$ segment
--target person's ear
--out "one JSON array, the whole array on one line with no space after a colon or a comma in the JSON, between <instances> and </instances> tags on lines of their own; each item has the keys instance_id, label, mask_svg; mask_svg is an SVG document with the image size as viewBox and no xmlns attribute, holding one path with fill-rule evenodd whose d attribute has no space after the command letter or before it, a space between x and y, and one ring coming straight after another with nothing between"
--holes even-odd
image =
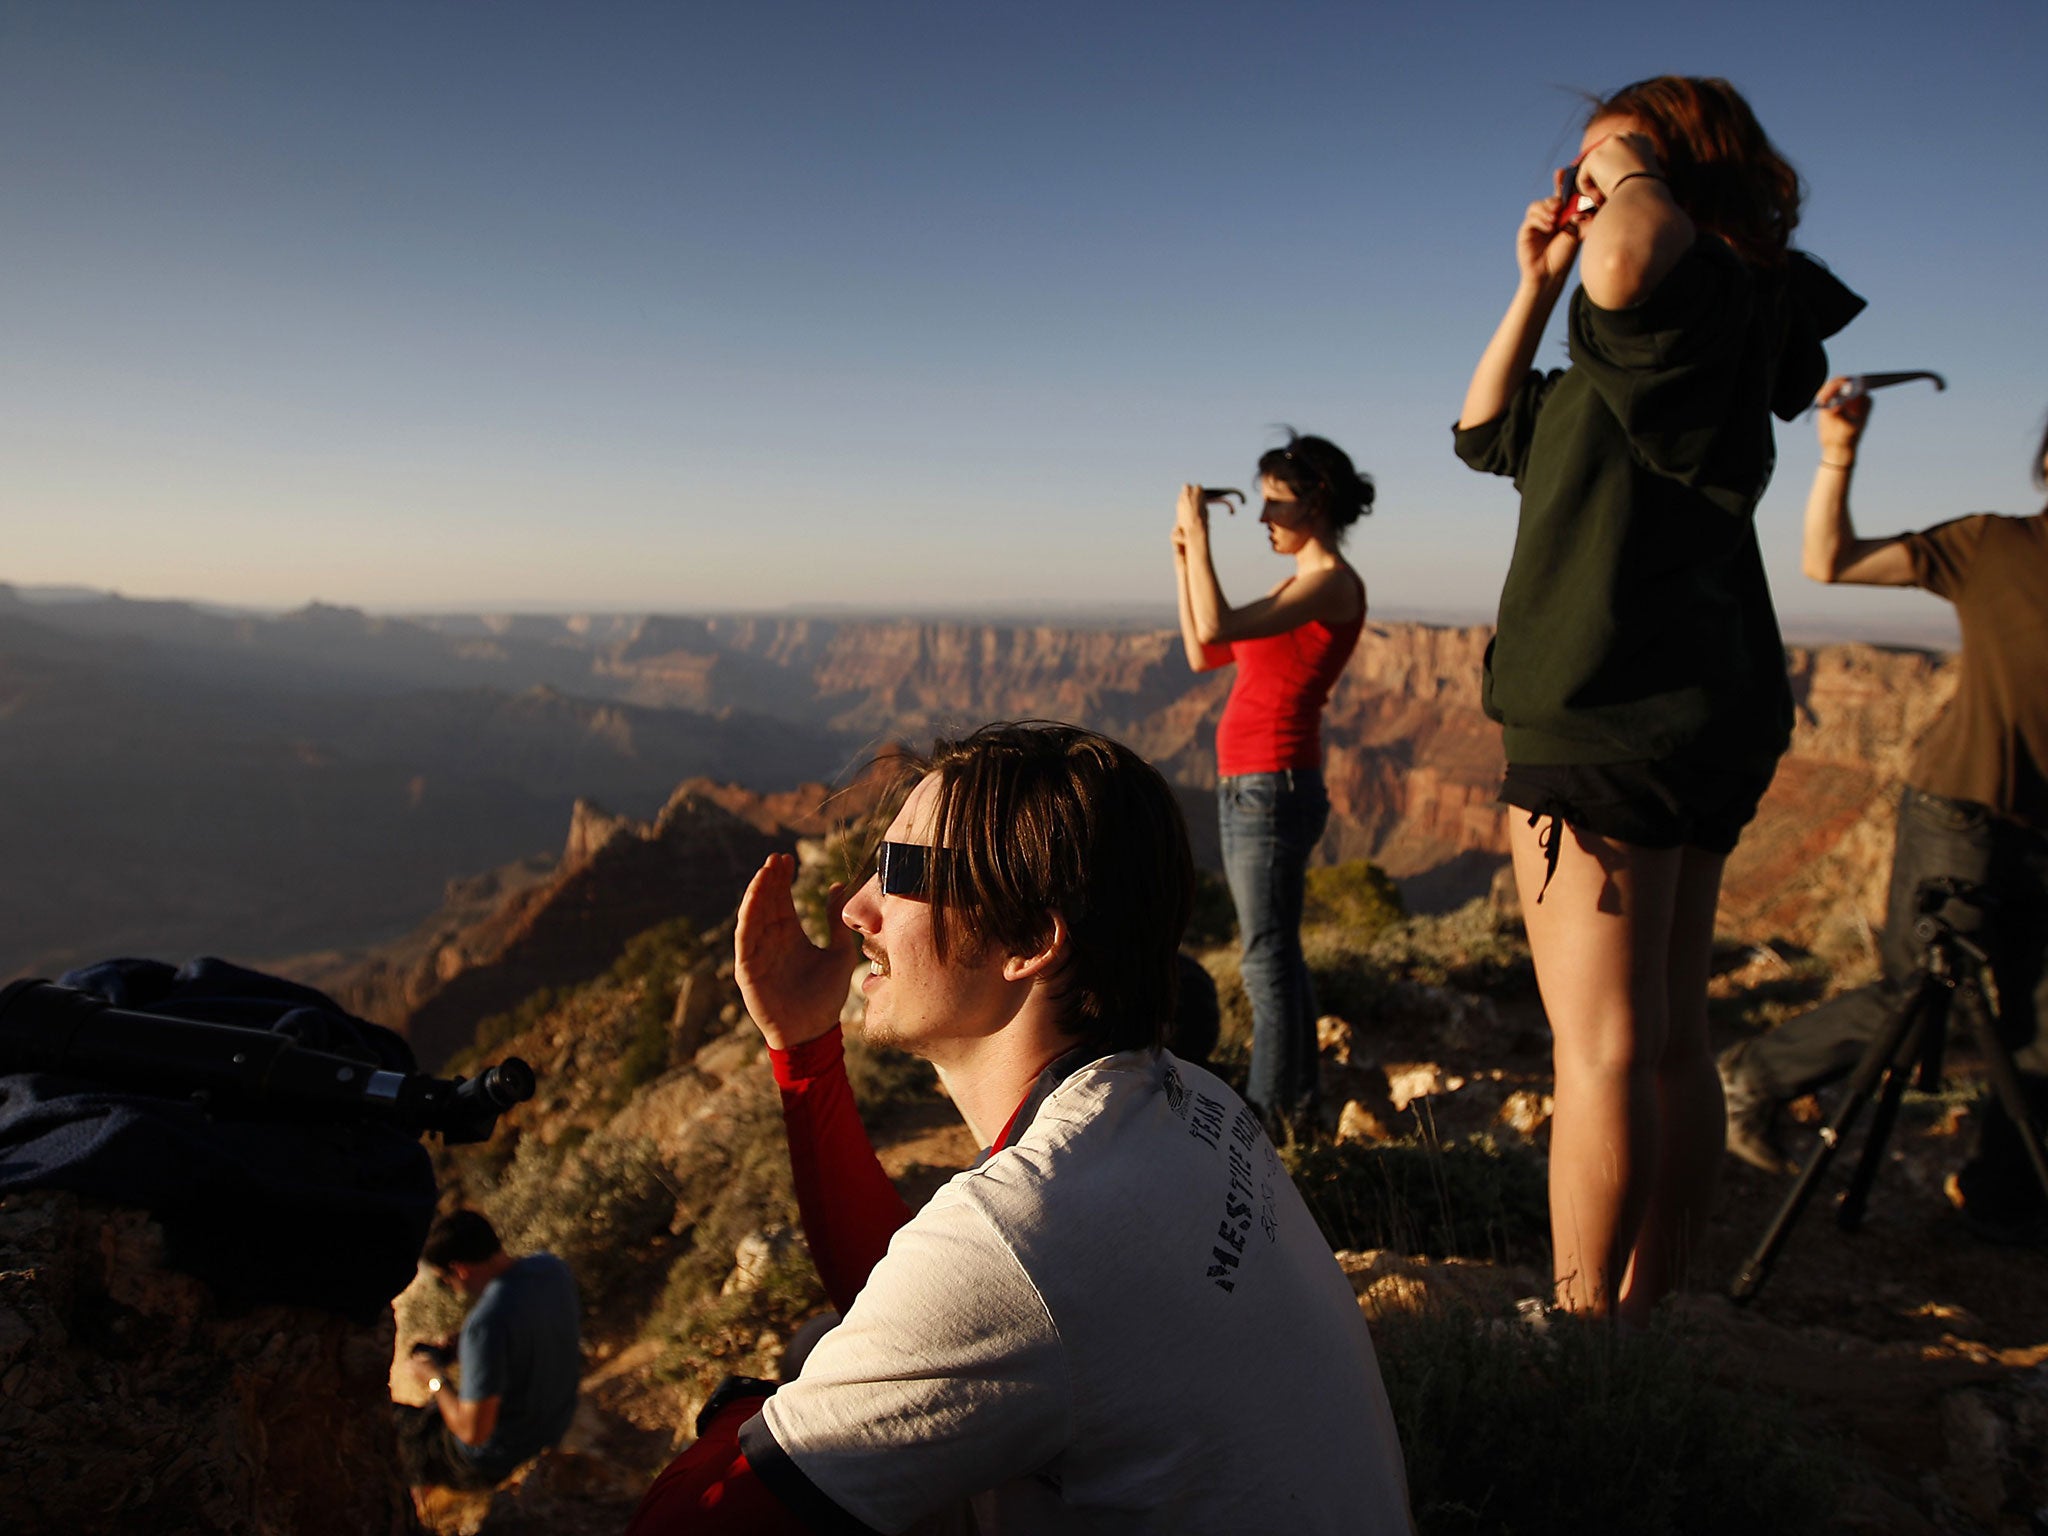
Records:
<instances>
[{"instance_id":1,"label":"person's ear","mask_svg":"<svg viewBox=\"0 0 2048 1536\"><path fill-rule=\"evenodd\" d=\"M1004 962L1003 976L1006 981L1034 981L1046 978L1058 969L1066 957L1069 945L1069 931L1063 917L1056 912L1052 914L1042 945L1030 954L1008 956Z\"/></svg>"}]
</instances>

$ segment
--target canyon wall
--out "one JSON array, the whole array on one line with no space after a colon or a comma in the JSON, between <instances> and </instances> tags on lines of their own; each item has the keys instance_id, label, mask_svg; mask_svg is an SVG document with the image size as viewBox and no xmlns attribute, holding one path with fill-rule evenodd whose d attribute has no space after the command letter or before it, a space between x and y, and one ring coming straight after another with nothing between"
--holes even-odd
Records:
<instances>
[{"instance_id":1,"label":"canyon wall","mask_svg":"<svg viewBox=\"0 0 2048 1536\"><path fill-rule=\"evenodd\" d=\"M871 740L902 739L989 718L1043 716L1081 721L1126 739L1181 784L1200 790L1214 785L1214 732L1231 674L1191 674L1175 633L874 621L712 619L689 631L690 642L745 661L731 676L762 665L802 672L809 678L810 721ZM1862 919L1881 913L1897 785L1914 748L1954 691L1954 661L1928 653L1851 644L1787 652L1798 715L1794 743L1755 821L1728 865L1721 922L1731 934L1748 939L1859 945ZM1506 821L1495 800L1503 764L1499 732L1478 707L1487 628L1369 623L1356 655L1335 689L1325 716L1326 772L1334 811L1323 851L1327 858L1370 857L1394 874L1416 910L1442 910L1483 891L1506 857ZM1198 852L1214 846L1206 827L1196 827ZM735 699L700 697L696 708L735 704Z\"/></svg>"},{"instance_id":2,"label":"canyon wall","mask_svg":"<svg viewBox=\"0 0 2048 1536\"><path fill-rule=\"evenodd\" d=\"M687 685L692 708L732 709L716 690L732 682L811 727L828 727L873 748L1000 717L1052 717L1082 721L1132 742L1177 783L1199 859L1215 867L1213 736L1231 674L1191 675L1174 634L939 624L745 620L649 621L609 654L613 675L648 700ZM351 1007L410 1031L428 1061L446 1053L483 1014L509 1009L529 990L594 975L632 934L672 911L687 911L703 927L723 916L763 850L822 830L822 784L770 796L694 781L653 824L634 823L579 805L558 867L517 880L480 905L470 889L400 953L323 977ZM1729 938L1812 948L1853 967L1870 963L1868 924L1881 918L1897 786L1914 749L1954 690L1953 661L1923 653L1849 644L1787 653L1798 713L1793 746L1726 871L1719 927ZM1484 892L1507 859L1507 814L1495 801L1503 766L1500 733L1478 707L1487 628L1370 625L1325 714L1326 770L1333 810L1322 853L1327 859L1371 858L1396 878L1412 911L1444 911ZM748 683L766 668L778 679L771 688Z\"/></svg>"}]
</instances>

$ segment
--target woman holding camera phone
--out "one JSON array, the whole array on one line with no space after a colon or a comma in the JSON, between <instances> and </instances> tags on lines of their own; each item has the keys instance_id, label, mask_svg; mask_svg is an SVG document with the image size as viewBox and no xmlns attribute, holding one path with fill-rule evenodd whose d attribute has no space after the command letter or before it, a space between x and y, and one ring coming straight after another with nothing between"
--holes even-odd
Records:
<instances>
[{"instance_id":1,"label":"woman holding camera phone","mask_svg":"<svg viewBox=\"0 0 2048 1536\"><path fill-rule=\"evenodd\" d=\"M1263 506L1260 516L1273 552L1292 560L1293 570L1260 599L1234 608L1222 594L1210 552L1209 506L1238 494L1183 485L1173 534L1181 631L1189 663L1197 673L1234 663L1238 670L1217 731L1219 824L1226 875L1239 918L1244 985L1253 1011L1253 1045L1246 1096L1278 1139L1309 1124L1316 1110L1317 1056L1314 1003L1299 934L1307 862L1327 822L1328 802L1321 773L1320 713L1362 630L1367 605L1363 581L1339 552L1344 531L1372 508L1374 487L1341 449L1324 438L1290 434L1287 446L1268 451L1257 462Z\"/></svg>"},{"instance_id":2,"label":"woman holding camera phone","mask_svg":"<svg viewBox=\"0 0 2048 1536\"><path fill-rule=\"evenodd\" d=\"M1473 376L1456 429L1456 452L1472 468L1513 477L1522 494L1519 530L1486 668L1484 706L1504 727L1511 850L1539 986L1553 1031L1556 1088L1549 1175L1557 1304L1573 1311L1639 1320L1677 1283L1711 1199L1723 1136L1724 1105L1708 1042L1705 993L1722 868L1789 744L1792 704L1777 625L1751 519L1775 461L1770 415L1792 419L1827 375L1824 341L1857 313L1863 302L1788 243L1799 213L1799 180L1727 81L1665 76L1635 84L1592 106L1577 158L1524 213L1516 238L1519 285ZM1569 369L1534 372L1536 347L1576 262L1582 283L1568 310Z\"/></svg>"}]
</instances>

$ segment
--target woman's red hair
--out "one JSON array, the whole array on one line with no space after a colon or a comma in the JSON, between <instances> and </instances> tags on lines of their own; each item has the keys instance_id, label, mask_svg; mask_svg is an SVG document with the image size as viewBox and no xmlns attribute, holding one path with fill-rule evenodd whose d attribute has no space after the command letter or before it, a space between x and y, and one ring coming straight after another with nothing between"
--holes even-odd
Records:
<instances>
[{"instance_id":1,"label":"woman's red hair","mask_svg":"<svg viewBox=\"0 0 2048 1536\"><path fill-rule=\"evenodd\" d=\"M1594 104L1588 123L1623 115L1637 120L1656 147L1673 199L1704 229L1721 238L1745 260L1758 265L1781 264L1800 215L1801 189L1798 174L1773 146L1744 98L1728 81L1715 77L1660 76L1626 86Z\"/></svg>"}]
</instances>

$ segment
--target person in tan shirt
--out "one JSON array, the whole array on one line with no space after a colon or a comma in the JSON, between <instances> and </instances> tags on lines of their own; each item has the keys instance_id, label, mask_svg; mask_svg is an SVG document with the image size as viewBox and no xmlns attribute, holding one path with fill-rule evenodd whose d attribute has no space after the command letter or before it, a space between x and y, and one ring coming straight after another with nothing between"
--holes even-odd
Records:
<instances>
[{"instance_id":1,"label":"person in tan shirt","mask_svg":"<svg viewBox=\"0 0 2048 1536\"><path fill-rule=\"evenodd\" d=\"M1805 514L1804 573L1819 582L1921 587L1954 603L1963 635L1957 696L1920 746L1902 793L1882 953L1883 977L1724 1053L1719 1061L1729 1108L1727 1150L1757 1167L1782 1172L1787 1165L1773 1133L1777 1106L1848 1072L1900 1002L1902 988L1921 963L1916 896L1923 881L1944 876L1979 888L1988 900L1949 903L1948 917L1990 952L2002 1006L2003 1030L2039 1127L2048 1111L2048 974L2042 959L2048 943L2048 508L2026 518L1979 513L1890 538L1859 538L1849 512L1848 491L1871 403L1867 394L1818 413L1821 456ZM1948 1195L1979 1235L2012 1242L2048 1238L2048 1205L2012 1123L1996 1099L1986 1097L1974 1156L1947 1184ZM2048 434L2034 468L2037 485L2048 489ZM1823 387L1824 402L1844 381Z\"/></svg>"}]
</instances>

